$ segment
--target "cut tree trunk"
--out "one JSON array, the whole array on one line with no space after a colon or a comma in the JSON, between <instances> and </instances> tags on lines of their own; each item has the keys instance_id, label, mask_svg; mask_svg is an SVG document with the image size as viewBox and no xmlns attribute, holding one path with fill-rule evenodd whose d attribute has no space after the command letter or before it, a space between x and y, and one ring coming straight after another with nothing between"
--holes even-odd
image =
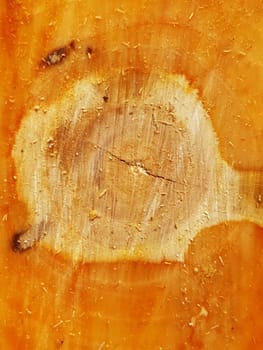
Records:
<instances>
[{"instance_id":1,"label":"cut tree trunk","mask_svg":"<svg viewBox=\"0 0 263 350\"><path fill-rule=\"evenodd\" d=\"M94 1L4 1L0 9L1 40L2 53L0 57L1 89L0 149L1 153L1 230L0 345L0 349L146 349L166 350L211 349L263 349L262 297L263 237L263 160L261 153L263 142L263 70L262 61L263 9L261 1L221 3L209 1L103 1L98 4Z\"/></svg>"}]
</instances>

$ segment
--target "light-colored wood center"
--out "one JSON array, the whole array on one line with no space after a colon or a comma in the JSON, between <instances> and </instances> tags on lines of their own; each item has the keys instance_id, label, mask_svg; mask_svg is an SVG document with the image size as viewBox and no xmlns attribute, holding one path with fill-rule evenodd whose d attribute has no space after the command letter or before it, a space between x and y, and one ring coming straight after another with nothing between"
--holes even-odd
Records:
<instances>
[{"instance_id":1,"label":"light-colored wood center","mask_svg":"<svg viewBox=\"0 0 263 350\"><path fill-rule=\"evenodd\" d=\"M17 187L21 197L27 204L30 215L29 229L19 238L19 249L24 250L36 244L44 245L50 249L70 256L73 260L92 261L139 260L149 261L182 260L190 242L201 229L223 221L248 219L263 225L261 204L255 194L257 174L236 172L223 161L218 151L217 140L208 115L199 100L197 91L191 88L184 76L176 75L147 75L132 71L104 79L93 76L76 82L64 96L43 110L38 108L27 113L22 122L13 152L17 170Z\"/></svg>"}]
</instances>

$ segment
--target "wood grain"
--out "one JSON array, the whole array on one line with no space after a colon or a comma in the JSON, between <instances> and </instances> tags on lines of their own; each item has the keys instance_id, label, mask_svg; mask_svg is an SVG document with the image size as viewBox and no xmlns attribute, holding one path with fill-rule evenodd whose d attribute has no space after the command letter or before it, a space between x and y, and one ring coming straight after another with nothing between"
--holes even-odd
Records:
<instances>
[{"instance_id":1,"label":"wood grain","mask_svg":"<svg viewBox=\"0 0 263 350\"><path fill-rule=\"evenodd\" d=\"M0 233L0 349L20 349L131 349L150 350L226 349L233 350L262 349L262 291L262 160L263 101L262 96L262 37L263 33L261 1L232 2L204 1L119 1L3 0L0 7L1 78L0 87Z\"/></svg>"},{"instance_id":2,"label":"wood grain","mask_svg":"<svg viewBox=\"0 0 263 350\"><path fill-rule=\"evenodd\" d=\"M144 74L131 68L128 72L115 73L113 77L91 77L87 80L80 80L53 105L37 107L25 117L18 132L13 152L17 173L17 189L27 205L30 213L29 228L16 239L16 250L26 250L39 242L53 249L55 253L66 253L75 261L95 261L138 260L158 262L165 261L183 260L189 244L201 229L230 220L248 220L263 224L263 212L255 195L257 185L263 183L261 174L245 172L241 174L230 168L220 155L217 140L208 115L199 100L197 91L192 89L184 77L180 75ZM247 183L245 188L240 184Z\"/></svg>"}]
</instances>

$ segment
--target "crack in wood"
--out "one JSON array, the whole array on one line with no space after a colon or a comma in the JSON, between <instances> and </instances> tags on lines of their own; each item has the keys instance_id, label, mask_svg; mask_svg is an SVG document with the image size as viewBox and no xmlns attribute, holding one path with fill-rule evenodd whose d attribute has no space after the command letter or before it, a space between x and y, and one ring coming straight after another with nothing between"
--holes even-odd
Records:
<instances>
[{"instance_id":1,"label":"crack in wood","mask_svg":"<svg viewBox=\"0 0 263 350\"><path fill-rule=\"evenodd\" d=\"M178 184L179 182L175 181L175 180L161 175L155 174L145 167L141 162L137 161L128 161L122 158L121 158L114 154L108 151L105 151L109 154L114 158L128 166L134 166L142 170L142 173L144 173L154 178L161 179L169 182ZM183 184L183 183L179 183L181 184Z\"/></svg>"},{"instance_id":2,"label":"crack in wood","mask_svg":"<svg viewBox=\"0 0 263 350\"><path fill-rule=\"evenodd\" d=\"M94 145L95 147L108 154L115 159L127 165L128 166L132 166L137 167L137 168L142 170L142 173L144 173L154 178L159 179L172 183L180 185L187 185L186 182L181 182L174 179L157 174L148 169L139 161L129 161L123 158L122 158L115 154L109 151L98 145Z\"/></svg>"}]
</instances>

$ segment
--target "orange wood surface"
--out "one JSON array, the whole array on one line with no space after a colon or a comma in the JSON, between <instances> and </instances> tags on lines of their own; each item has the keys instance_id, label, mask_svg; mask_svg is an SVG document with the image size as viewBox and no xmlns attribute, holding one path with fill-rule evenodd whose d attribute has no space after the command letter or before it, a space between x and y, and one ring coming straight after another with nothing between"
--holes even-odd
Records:
<instances>
[{"instance_id":1,"label":"orange wood surface","mask_svg":"<svg viewBox=\"0 0 263 350\"><path fill-rule=\"evenodd\" d=\"M185 75L199 95L209 115L218 138L221 155L232 167L240 171L263 171L262 147L263 143L263 62L263 7L261 1L148 1L58 1L2 0L0 7L0 74L0 163L0 349L87 349L93 350L114 349L163 350L216 349L246 350L263 348L262 294L263 290L263 229L252 222L225 222L199 232L189 247L184 262L163 262L159 264L144 262L76 263L43 247L35 247L21 254L12 251L11 242L14 234L22 231L27 224L27 207L16 191L16 171L11 154L17 130L27 110L42 103L41 97L45 96L45 105L61 97L71 83L91 73L106 74L110 69L135 67L145 72L154 71ZM73 52L69 61L55 69L42 69L40 60L56 48L68 45L73 39L84 53L88 46L93 48L91 60L86 54L77 59L77 53ZM263 184L258 183L258 194L263 196Z\"/></svg>"}]
</instances>

